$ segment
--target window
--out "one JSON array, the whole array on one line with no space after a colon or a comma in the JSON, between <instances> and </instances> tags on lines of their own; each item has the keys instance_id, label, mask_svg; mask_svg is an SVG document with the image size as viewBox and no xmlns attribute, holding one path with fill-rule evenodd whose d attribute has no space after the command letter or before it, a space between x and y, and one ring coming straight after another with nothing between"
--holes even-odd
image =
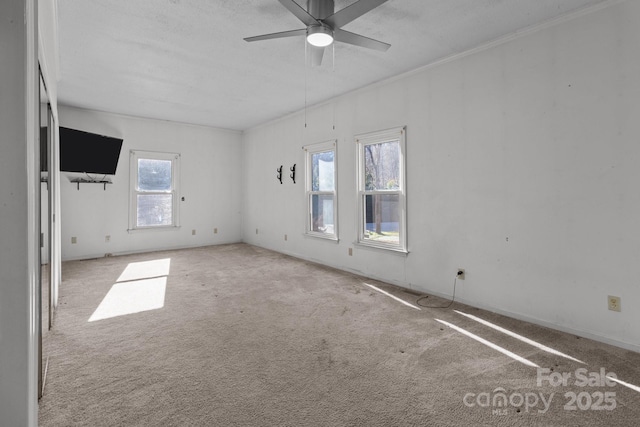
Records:
<instances>
[{"instance_id":1,"label":"window","mask_svg":"<svg viewBox=\"0 0 640 427\"><path fill-rule=\"evenodd\" d=\"M356 136L356 141L358 145L358 172L359 228L358 243L369 246L403 252L407 253L406 218L405 144L405 131L403 127Z\"/></svg>"},{"instance_id":2,"label":"window","mask_svg":"<svg viewBox=\"0 0 640 427\"><path fill-rule=\"evenodd\" d=\"M163 153L139 151L130 151L130 171L131 193L129 229L152 229L172 227L178 227L178 183L180 154L171 153Z\"/></svg>"},{"instance_id":3,"label":"window","mask_svg":"<svg viewBox=\"0 0 640 427\"><path fill-rule=\"evenodd\" d=\"M306 235L336 240L338 235L337 217L336 176L336 141L329 142L303 147L306 152L306 186L307 208Z\"/></svg>"}]
</instances>

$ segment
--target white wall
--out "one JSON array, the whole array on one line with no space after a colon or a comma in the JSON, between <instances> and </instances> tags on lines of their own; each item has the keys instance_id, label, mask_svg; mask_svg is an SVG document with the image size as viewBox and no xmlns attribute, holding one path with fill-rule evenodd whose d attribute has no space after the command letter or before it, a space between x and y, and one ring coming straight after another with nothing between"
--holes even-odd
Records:
<instances>
[{"instance_id":1,"label":"white wall","mask_svg":"<svg viewBox=\"0 0 640 427\"><path fill-rule=\"evenodd\" d=\"M67 173L61 172L62 259L78 259L104 256L108 253L116 254L227 243L241 241L241 134L237 132L161 121L137 118L59 106L61 126L124 139L116 174L105 190L98 184L80 184L80 188L69 182ZM172 231L143 231L128 233L129 201L129 153L131 149L181 153L180 195L186 199L180 202L180 228ZM77 244L70 243L72 236L77 238ZM110 242L105 242L106 235L110 235ZM191 235L194 228L197 235Z\"/></svg>"},{"instance_id":2,"label":"white wall","mask_svg":"<svg viewBox=\"0 0 640 427\"><path fill-rule=\"evenodd\" d=\"M422 291L451 296L456 268L466 268L467 280L458 282L456 300L640 351L640 291L634 271L640 247L640 192L636 189L640 178L640 78L640 25L640 2L628 1L567 20L339 98L326 105L309 110L306 130L302 112L245 132L244 241ZM406 257L352 245L356 237L356 151L354 134L407 125L408 223L410 254ZM338 138L338 174L340 243L303 237L305 205L302 174L297 185L287 179L282 186L275 180L277 166L297 164L303 173L303 145ZM607 295L621 296L622 313L607 311ZM335 110L336 130L331 129ZM349 247L354 247L353 257L348 256Z\"/></svg>"}]
</instances>

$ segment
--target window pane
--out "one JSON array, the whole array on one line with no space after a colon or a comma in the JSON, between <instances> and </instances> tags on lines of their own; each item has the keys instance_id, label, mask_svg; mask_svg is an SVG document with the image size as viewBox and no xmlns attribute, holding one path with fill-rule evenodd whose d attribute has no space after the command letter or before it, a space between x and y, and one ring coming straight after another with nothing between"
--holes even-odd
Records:
<instances>
[{"instance_id":1,"label":"window pane","mask_svg":"<svg viewBox=\"0 0 640 427\"><path fill-rule=\"evenodd\" d=\"M171 191L172 181L171 170L172 163L171 160L138 159L138 191Z\"/></svg>"},{"instance_id":2,"label":"window pane","mask_svg":"<svg viewBox=\"0 0 640 427\"><path fill-rule=\"evenodd\" d=\"M365 195L364 211L365 221L364 239L368 241L389 243L398 245L400 243L399 234L400 206L399 195L395 194L383 195Z\"/></svg>"},{"instance_id":3,"label":"window pane","mask_svg":"<svg viewBox=\"0 0 640 427\"><path fill-rule=\"evenodd\" d=\"M334 191L334 151L326 151L328 152L315 153L311 155L312 167L312 191Z\"/></svg>"},{"instance_id":4,"label":"window pane","mask_svg":"<svg viewBox=\"0 0 640 427\"><path fill-rule=\"evenodd\" d=\"M137 226L141 227L150 226L170 226L173 224L172 219L172 206L173 194L137 194Z\"/></svg>"},{"instance_id":5,"label":"window pane","mask_svg":"<svg viewBox=\"0 0 640 427\"><path fill-rule=\"evenodd\" d=\"M312 231L330 234L335 234L334 211L334 199L332 195L311 195L311 207Z\"/></svg>"},{"instance_id":6,"label":"window pane","mask_svg":"<svg viewBox=\"0 0 640 427\"><path fill-rule=\"evenodd\" d=\"M400 144L398 140L375 144L364 145L365 163L364 167L365 171L365 190L381 190L398 189L400 184Z\"/></svg>"}]
</instances>

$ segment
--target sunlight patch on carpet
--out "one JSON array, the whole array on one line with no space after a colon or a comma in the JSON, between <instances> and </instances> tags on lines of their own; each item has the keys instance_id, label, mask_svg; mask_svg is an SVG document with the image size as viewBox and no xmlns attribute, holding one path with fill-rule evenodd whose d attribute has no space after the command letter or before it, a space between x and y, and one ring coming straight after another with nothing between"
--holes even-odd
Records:
<instances>
[{"instance_id":1,"label":"sunlight patch on carpet","mask_svg":"<svg viewBox=\"0 0 640 427\"><path fill-rule=\"evenodd\" d=\"M611 376L609 376L605 377L626 387L638 392L640 392L640 387L637 386L630 383L625 382L616 378Z\"/></svg>"},{"instance_id":2,"label":"sunlight patch on carpet","mask_svg":"<svg viewBox=\"0 0 640 427\"><path fill-rule=\"evenodd\" d=\"M586 363L571 356L549 347L523 336L499 326L485 320L469 314L457 310L453 310L457 313L471 319L475 321L507 335L517 339L528 344L536 347L546 352L569 359L576 362L584 364Z\"/></svg>"},{"instance_id":3,"label":"sunlight patch on carpet","mask_svg":"<svg viewBox=\"0 0 640 427\"><path fill-rule=\"evenodd\" d=\"M119 283L114 284L93 314L89 319L89 322L163 308L164 305L167 277L159 277L157 278Z\"/></svg>"},{"instance_id":4,"label":"sunlight patch on carpet","mask_svg":"<svg viewBox=\"0 0 640 427\"><path fill-rule=\"evenodd\" d=\"M171 258L165 258L167 259L162 259L140 262L129 263L116 282L120 282L144 279L166 276L169 276Z\"/></svg>"},{"instance_id":5,"label":"sunlight patch on carpet","mask_svg":"<svg viewBox=\"0 0 640 427\"><path fill-rule=\"evenodd\" d=\"M170 269L170 258L132 263L128 264L125 269L89 319L89 322L164 308L167 279Z\"/></svg>"},{"instance_id":6,"label":"sunlight patch on carpet","mask_svg":"<svg viewBox=\"0 0 640 427\"><path fill-rule=\"evenodd\" d=\"M421 310L420 308L405 301L381 289L372 285L365 283L363 283L367 286L382 294L387 296L409 307L413 308L417 310Z\"/></svg>"},{"instance_id":7,"label":"sunlight patch on carpet","mask_svg":"<svg viewBox=\"0 0 640 427\"><path fill-rule=\"evenodd\" d=\"M538 365L508 350L493 343L470 332L466 331L466 330L448 322L438 319L434 319L437 321L467 336L515 360L528 366L539 368Z\"/></svg>"}]
</instances>

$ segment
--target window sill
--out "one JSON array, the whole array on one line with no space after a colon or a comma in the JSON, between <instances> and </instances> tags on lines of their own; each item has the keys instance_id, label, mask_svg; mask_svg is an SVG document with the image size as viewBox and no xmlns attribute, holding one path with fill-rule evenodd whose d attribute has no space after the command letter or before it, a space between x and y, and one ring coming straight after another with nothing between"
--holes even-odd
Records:
<instances>
[{"instance_id":1,"label":"window sill","mask_svg":"<svg viewBox=\"0 0 640 427\"><path fill-rule=\"evenodd\" d=\"M303 234L305 235L303 236L322 240L331 241L337 243L339 242L339 238L335 235L324 235L320 233L315 233L307 232Z\"/></svg>"},{"instance_id":2,"label":"window sill","mask_svg":"<svg viewBox=\"0 0 640 427\"><path fill-rule=\"evenodd\" d=\"M407 249L385 245L380 244L364 243L366 242L356 241L354 245L360 248L374 250L379 250L386 251L395 255L404 256L408 256L409 252Z\"/></svg>"},{"instance_id":3,"label":"window sill","mask_svg":"<svg viewBox=\"0 0 640 427\"><path fill-rule=\"evenodd\" d=\"M182 227L178 226L158 226L154 227L142 227L131 229L126 230L129 234L142 232L157 231L176 231L180 229Z\"/></svg>"}]
</instances>

